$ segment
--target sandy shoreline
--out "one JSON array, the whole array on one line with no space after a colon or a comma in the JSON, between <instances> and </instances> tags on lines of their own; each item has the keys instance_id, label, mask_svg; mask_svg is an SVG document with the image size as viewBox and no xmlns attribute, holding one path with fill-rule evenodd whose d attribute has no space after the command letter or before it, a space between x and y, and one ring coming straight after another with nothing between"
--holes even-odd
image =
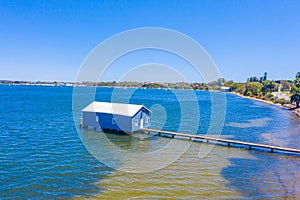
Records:
<instances>
[{"instance_id":1,"label":"sandy shoreline","mask_svg":"<svg viewBox=\"0 0 300 200\"><path fill-rule=\"evenodd\" d=\"M240 97L249 99L258 101L263 102L269 104L270 104L281 107L293 112L294 113L298 116L300 117L300 108L294 110L290 110L290 108L277 103L273 103L273 102L261 99L260 99L253 97L245 96L241 94L234 92L229 92L232 94L236 95Z\"/></svg>"}]
</instances>

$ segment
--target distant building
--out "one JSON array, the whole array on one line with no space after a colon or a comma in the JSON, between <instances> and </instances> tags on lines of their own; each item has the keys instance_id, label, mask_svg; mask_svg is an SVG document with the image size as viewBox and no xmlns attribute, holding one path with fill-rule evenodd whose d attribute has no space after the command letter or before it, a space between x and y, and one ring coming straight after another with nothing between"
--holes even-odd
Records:
<instances>
[{"instance_id":1,"label":"distant building","mask_svg":"<svg viewBox=\"0 0 300 200\"><path fill-rule=\"evenodd\" d=\"M224 87L220 87L220 90L223 92L229 92L230 91L230 87L226 87L222 86Z\"/></svg>"},{"instance_id":2,"label":"distant building","mask_svg":"<svg viewBox=\"0 0 300 200\"><path fill-rule=\"evenodd\" d=\"M276 80L275 82L279 84L280 84L281 88L280 86L280 91L277 92L285 92L283 91L287 92L291 90L291 86L293 82L294 81L288 80Z\"/></svg>"},{"instance_id":3,"label":"distant building","mask_svg":"<svg viewBox=\"0 0 300 200\"><path fill-rule=\"evenodd\" d=\"M85 126L97 128L101 128L104 131L113 131L130 133L138 131L142 128L146 128L150 127L151 121L150 116L151 118L151 111L143 105L127 104L116 103L98 102L94 101L82 110L83 114L82 125Z\"/></svg>"}]
</instances>

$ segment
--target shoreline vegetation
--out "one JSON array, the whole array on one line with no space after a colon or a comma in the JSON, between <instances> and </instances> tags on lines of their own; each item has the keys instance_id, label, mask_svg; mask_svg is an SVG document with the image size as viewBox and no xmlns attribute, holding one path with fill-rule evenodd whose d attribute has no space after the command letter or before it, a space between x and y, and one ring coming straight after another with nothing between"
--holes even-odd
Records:
<instances>
[{"instance_id":1,"label":"shoreline vegetation","mask_svg":"<svg viewBox=\"0 0 300 200\"><path fill-rule=\"evenodd\" d=\"M148 88L165 89L199 90L223 92L230 92L241 97L260 101L266 103L280 106L289 110L293 111L296 115L300 117L300 72L297 73L294 81L290 80L267 80L267 73L265 72L263 76L258 78L254 76L247 79L247 82L243 83L235 82L231 80L227 82L224 78L220 78L215 81L208 83L190 83L186 82L166 83L145 82L129 81L115 82L117 81L97 82L91 82L87 81L79 82L61 82L55 81L51 82L39 81L22 81L0 80L0 85L18 85L41 86L79 86L102 87L129 88L137 88L146 89Z\"/></svg>"},{"instance_id":2,"label":"shoreline vegetation","mask_svg":"<svg viewBox=\"0 0 300 200\"><path fill-rule=\"evenodd\" d=\"M246 83L235 83L230 87L231 93L235 94L241 97L247 98L279 106L287 109L294 112L298 116L300 116L300 72L297 73L294 80L292 81L287 80L273 81L267 79L267 73L265 72L263 77L258 78L256 77L249 77Z\"/></svg>"}]
</instances>

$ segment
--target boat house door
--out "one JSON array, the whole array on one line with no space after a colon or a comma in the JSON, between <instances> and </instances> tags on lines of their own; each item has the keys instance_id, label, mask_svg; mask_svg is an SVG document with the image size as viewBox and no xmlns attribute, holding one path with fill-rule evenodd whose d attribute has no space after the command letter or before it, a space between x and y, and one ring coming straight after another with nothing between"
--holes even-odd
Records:
<instances>
[{"instance_id":1,"label":"boat house door","mask_svg":"<svg viewBox=\"0 0 300 200\"><path fill-rule=\"evenodd\" d=\"M140 119L140 129L143 129L143 119L144 118Z\"/></svg>"}]
</instances>

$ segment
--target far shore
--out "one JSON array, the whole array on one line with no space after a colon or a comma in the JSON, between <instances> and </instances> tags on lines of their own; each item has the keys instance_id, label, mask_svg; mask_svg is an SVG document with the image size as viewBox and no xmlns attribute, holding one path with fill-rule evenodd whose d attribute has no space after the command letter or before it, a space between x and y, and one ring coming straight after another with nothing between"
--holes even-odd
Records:
<instances>
[{"instance_id":1,"label":"far shore","mask_svg":"<svg viewBox=\"0 0 300 200\"><path fill-rule=\"evenodd\" d=\"M18 86L16 85L35 86L74 86L95 87L104 87L115 88L115 87L122 88L126 88L124 89L131 88L139 88L144 89L149 88L147 87L142 87L134 86L136 87L124 86L108 86L100 85L102 86L90 85L86 85L77 83L65 82L44 82L40 83L21 83L15 84L17 83L11 84L6 84L0 83L0 85L11 85ZM239 93L235 92L229 92L232 94L236 95L240 97L258 101L277 106L281 107L293 112L294 113L299 117L300 117L300 107L296 109L294 108L292 104L288 104L282 105L278 103L274 103L270 101L261 99L255 97L245 96ZM192 90L194 89L186 88L153 88L154 89L165 89L174 90L172 89L181 90ZM222 92L219 90L214 90L210 89L209 92ZM199 90L202 91L207 91L205 90ZM153 87L149 87L150 88L152 88Z\"/></svg>"},{"instance_id":2,"label":"far shore","mask_svg":"<svg viewBox=\"0 0 300 200\"><path fill-rule=\"evenodd\" d=\"M265 100L256 98L255 97L245 96L239 93L235 92L229 92L232 94L239 96L243 98L245 98L258 101L263 102L269 104L275 105L286 109L293 112L298 116L300 117L300 108L299 108L292 110L291 111L291 107L279 104L280 103L274 103L270 101Z\"/></svg>"}]
</instances>

